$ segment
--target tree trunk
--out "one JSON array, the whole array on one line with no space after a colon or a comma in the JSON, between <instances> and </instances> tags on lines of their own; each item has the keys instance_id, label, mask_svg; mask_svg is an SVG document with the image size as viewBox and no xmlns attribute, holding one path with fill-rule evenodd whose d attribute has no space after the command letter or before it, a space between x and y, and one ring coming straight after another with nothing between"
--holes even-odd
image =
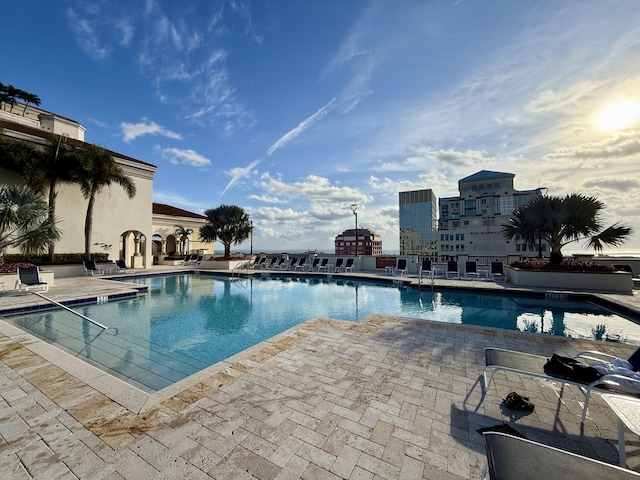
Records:
<instances>
[{"instance_id":1,"label":"tree trunk","mask_svg":"<svg viewBox=\"0 0 640 480\"><path fill-rule=\"evenodd\" d=\"M229 243L225 243L224 246L224 257L228 258L229 257L231 256L230 251L231 248L231 244Z\"/></svg>"},{"instance_id":2,"label":"tree trunk","mask_svg":"<svg viewBox=\"0 0 640 480\"><path fill-rule=\"evenodd\" d=\"M49 219L52 223L55 218L56 200L57 194L55 190L56 186L56 181L54 180L49 184L48 215ZM48 248L48 252L49 262L53 263L55 251L55 240L50 240Z\"/></svg>"},{"instance_id":3,"label":"tree trunk","mask_svg":"<svg viewBox=\"0 0 640 480\"><path fill-rule=\"evenodd\" d=\"M85 254L84 252L85 260L87 261L91 260L91 240L93 217L93 208L94 206L96 193L95 188L92 188L88 203L86 216L85 223Z\"/></svg>"}]
</instances>

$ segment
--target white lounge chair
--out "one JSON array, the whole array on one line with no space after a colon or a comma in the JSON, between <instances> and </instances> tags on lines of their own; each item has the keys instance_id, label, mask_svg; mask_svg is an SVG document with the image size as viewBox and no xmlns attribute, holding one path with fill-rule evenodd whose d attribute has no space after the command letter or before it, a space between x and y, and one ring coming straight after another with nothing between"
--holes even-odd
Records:
<instances>
[{"instance_id":1,"label":"white lounge chair","mask_svg":"<svg viewBox=\"0 0 640 480\"><path fill-rule=\"evenodd\" d=\"M31 266L29 267L18 267L17 271L18 275L16 282L15 288L20 291L24 288L25 292L32 288L39 288L46 292L48 291L48 283L44 282L37 266Z\"/></svg>"},{"instance_id":2,"label":"white lounge chair","mask_svg":"<svg viewBox=\"0 0 640 480\"><path fill-rule=\"evenodd\" d=\"M609 480L624 480L640 478L640 474L624 468L526 439L500 432L487 432L483 434L487 457L487 466L482 474L485 479L487 469L491 480L548 480L552 479Z\"/></svg>"},{"instance_id":3,"label":"white lounge chair","mask_svg":"<svg viewBox=\"0 0 640 480\"><path fill-rule=\"evenodd\" d=\"M458 279L460 278L460 274L458 268L458 262L454 260L451 260L447 262L446 278L449 279Z\"/></svg>"},{"instance_id":4,"label":"white lounge chair","mask_svg":"<svg viewBox=\"0 0 640 480\"><path fill-rule=\"evenodd\" d=\"M616 374L607 374L590 383L553 376L546 373L544 368L548 358L544 356L505 349L495 348L485 348L485 367L483 371L483 379L482 388L484 393L488 389L494 376L497 371L505 371L559 382L565 384L577 386L583 391L585 398L581 420L581 428L583 428L589 403L591 392L595 389L611 391L618 393L635 395L640 394L640 380L633 377ZM591 360L597 359L599 355L606 358L608 354L592 351L580 352L576 357ZM640 357L640 347L629 359L632 364L636 364L636 358Z\"/></svg>"},{"instance_id":5,"label":"white lounge chair","mask_svg":"<svg viewBox=\"0 0 640 480\"><path fill-rule=\"evenodd\" d=\"M407 267L407 259L402 258L397 260L396 265L393 271L393 275L407 275L408 272Z\"/></svg>"},{"instance_id":6,"label":"white lounge chair","mask_svg":"<svg viewBox=\"0 0 640 480\"><path fill-rule=\"evenodd\" d=\"M104 269L98 267L95 261L91 260L92 261L83 261L83 268L84 266L85 275L89 275L93 276L102 275L106 272L105 271Z\"/></svg>"},{"instance_id":7,"label":"white lounge chair","mask_svg":"<svg viewBox=\"0 0 640 480\"><path fill-rule=\"evenodd\" d=\"M491 262L490 279L496 281L502 281L502 282L506 281L506 276L504 272L503 262Z\"/></svg>"},{"instance_id":8,"label":"white lounge chair","mask_svg":"<svg viewBox=\"0 0 640 480\"><path fill-rule=\"evenodd\" d=\"M353 272L354 266L354 259L352 258L348 258L345 265L344 266L343 271L346 272Z\"/></svg>"},{"instance_id":9,"label":"white lounge chair","mask_svg":"<svg viewBox=\"0 0 640 480\"><path fill-rule=\"evenodd\" d=\"M465 268L464 279L468 279L472 278L479 279L479 273L477 269L477 262L473 261L467 261L465 264Z\"/></svg>"}]
</instances>

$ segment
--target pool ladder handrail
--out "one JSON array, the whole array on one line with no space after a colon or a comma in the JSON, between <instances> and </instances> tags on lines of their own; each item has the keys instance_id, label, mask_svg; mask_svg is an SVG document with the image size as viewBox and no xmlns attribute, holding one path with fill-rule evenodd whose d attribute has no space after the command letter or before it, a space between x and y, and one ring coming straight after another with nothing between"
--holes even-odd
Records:
<instances>
[{"instance_id":1,"label":"pool ladder handrail","mask_svg":"<svg viewBox=\"0 0 640 480\"><path fill-rule=\"evenodd\" d=\"M434 271L433 269L429 272L431 288L433 291L435 276ZM423 276L422 273L423 273L422 268L419 268L419 278L418 287L420 290Z\"/></svg>"},{"instance_id":2,"label":"pool ladder handrail","mask_svg":"<svg viewBox=\"0 0 640 480\"><path fill-rule=\"evenodd\" d=\"M105 330L109 328L108 327L90 318L83 315L52 299L38 292L31 292L53 304L78 316L85 320L98 326Z\"/></svg>"},{"instance_id":3,"label":"pool ladder handrail","mask_svg":"<svg viewBox=\"0 0 640 480\"><path fill-rule=\"evenodd\" d=\"M237 275L239 279L240 277L240 272L243 268L247 267L250 263L250 261L245 261L247 262L240 263L233 268L231 274L232 278L233 277L235 272L237 272Z\"/></svg>"}]
</instances>

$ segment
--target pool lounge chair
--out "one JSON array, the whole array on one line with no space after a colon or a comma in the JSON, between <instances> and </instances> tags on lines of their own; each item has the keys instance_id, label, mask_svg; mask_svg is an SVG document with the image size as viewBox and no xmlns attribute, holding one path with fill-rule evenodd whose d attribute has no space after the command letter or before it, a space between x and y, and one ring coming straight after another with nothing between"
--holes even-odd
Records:
<instances>
[{"instance_id":1,"label":"pool lounge chair","mask_svg":"<svg viewBox=\"0 0 640 480\"><path fill-rule=\"evenodd\" d=\"M124 260L119 259L121 260L115 260L115 267L116 273L126 273L131 272L134 270L127 267L124 261Z\"/></svg>"},{"instance_id":2,"label":"pool lounge chair","mask_svg":"<svg viewBox=\"0 0 640 480\"><path fill-rule=\"evenodd\" d=\"M15 288L20 291L24 288L25 291L29 291L30 288L41 288L44 292L48 292L48 283L44 282L41 277L37 266L32 266L28 267L18 267L17 271L18 275L16 282Z\"/></svg>"},{"instance_id":3,"label":"pool lounge chair","mask_svg":"<svg viewBox=\"0 0 640 480\"><path fill-rule=\"evenodd\" d=\"M639 479L640 474L624 468L513 435L499 432L487 432L483 434L487 457L487 465L482 478L486 478L487 470L491 480L542 480L565 479L594 480L599 479L616 480Z\"/></svg>"},{"instance_id":4,"label":"pool lounge chair","mask_svg":"<svg viewBox=\"0 0 640 480\"><path fill-rule=\"evenodd\" d=\"M616 374L608 374L604 375L594 382L589 383L557 377L547 374L544 368L548 358L544 356L498 348L485 348L485 367L483 371L483 380L482 384L483 394L489 387L494 375L498 371L514 372L520 374L559 382L563 384L563 389L565 384L577 386L582 390L585 398L581 420L581 428L583 428L591 393L593 389L612 391L618 393L635 395L640 394L640 380L632 377ZM599 357L612 357L597 351L586 351L578 354L575 358L582 358L588 360L595 360ZM637 364L637 360L640 356L640 347L629 359L630 363Z\"/></svg>"},{"instance_id":5,"label":"pool lounge chair","mask_svg":"<svg viewBox=\"0 0 640 480\"><path fill-rule=\"evenodd\" d=\"M340 258L338 258L334 266L334 272L340 272L344 259Z\"/></svg>"},{"instance_id":6,"label":"pool lounge chair","mask_svg":"<svg viewBox=\"0 0 640 480\"><path fill-rule=\"evenodd\" d=\"M267 257L261 257L255 261L251 267L251 268L256 269L261 269L263 264L265 263Z\"/></svg>"},{"instance_id":7,"label":"pool lounge chair","mask_svg":"<svg viewBox=\"0 0 640 480\"><path fill-rule=\"evenodd\" d=\"M398 259L395 267L393 271L393 275L407 275L408 270L407 269L407 259L401 258L402 259Z\"/></svg>"},{"instance_id":8,"label":"pool lounge chair","mask_svg":"<svg viewBox=\"0 0 640 480\"><path fill-rule=\"evenodd\" d=\"M346 272L353 272L354 264L354 259L352 258L348 258L345 265L344 264L343 271Z\"/></svg>"},{"instance_id":9,"label":"pool lounge chair","mask_svg":"<svg viewBox=\"0 0 640 480\"><path fill-rule=\"evenodd\" d=\"M281 270L293 270L298 260L296 257L292 257L290 261L288 263L286 262L282 262L282 263L278 265L278 269Z\"/></svg>"},{"instance_id":10,"label":"pool lounge chair","mask_svg":"<svg viewBox=\"0 0 640 480\"><path fill-rule=\"evenodd\" d=\"M83 265L85 273L85 275L93 275L91 276L103 275L105 272L105 270L100 268L97 266L95 261L91 260L92 261L83 261Z\"/></svg>"},{"instance_id":11,"label":"pool lounge chair","mask_svg":"<svg viewBox=\"0 0 640 480\"><path fill-rule=\"evenodd\" d=\"M190 255L186 255L182 261L181 260L180 264L185 265L189 264L192 258L192 255L188 254Z\"/></svg>"},{"instance_id":12,"label":"pool lounge chair","mask_svg":"<svg viewBox=\"0 0 640 480\"><path fill-rule=\"evenodd\" d=\"M268 269L272 269L276 267L278 261L278 257L272 257L270 261L268 263L266 260L260 265L260 269L263 270Z\"/></svg>"},{"instance_id":13,"label":"pool lounge chair","mask_svg":"<svg viewBox=\"0 0 640 480\"><path fill-rule=\"evenodd\" d=\"M477 262L473 261L467 261L465 264L465 269L464 278L467 279L472 278L479 279L479 273L477 269Z\"/></svg>"},{"instance_id":14,"label":"pool lounge chair","mask_svg":"<svg viewBox=\"0 0 640 480\"><path fill-rule=\"evenodd\" d=\"M491 262L490 279L496 281L502 281L502 282L506 281L506 276L504 272L503 262Z\"/></svg>"},{"instance_id":15,"label":"pool lounge chair","mask_svg":"<svg viewBox=\"0 0 640 480\"><path fill-rule=\"evenodd\" d=\"M310 264L306 264L306 267L307 271L311 272L320 265L320 258L314 258L313 262Z\"/></svg>"},{"instance_id":16,"label":"pool lounge chair","mask_svg":"<svg viewBox=\"0 0 640 480\"><path fill-rule=\"evenodd\" d=\"M458 269L458 262L456 261L448 261L447 263L446 278L449 279L453 278L454 279L459 279L460 275Z\"/></svg>"},{"instance_id":17,"label":"pool lounge chair","mask_svg":"<svg viewBox=\"0 0 640 480\"><path fill-rule=\"evenodd\" d=\"M318 272L323 271L328 271L328 263L329 259L327 258L323 258L320 263L321 264L317 265L317 270Z\"/></svg>"},{"instance_id":18,"label":"pool lounge chair","mask_svg":"<svg viewBox=\"0 0 640 480\"><path fill-rule=\"evenodd\" d=\"M295 271L300 270L304 270L306 261L306 257L301 257L298 262L294 267L294 269Z\"/></svg>"}]
</instances>

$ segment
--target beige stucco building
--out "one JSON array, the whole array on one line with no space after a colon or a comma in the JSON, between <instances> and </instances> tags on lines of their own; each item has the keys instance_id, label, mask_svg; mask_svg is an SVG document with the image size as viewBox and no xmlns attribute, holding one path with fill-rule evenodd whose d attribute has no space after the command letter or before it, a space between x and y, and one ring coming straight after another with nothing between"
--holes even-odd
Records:
<instances>
[{"instance_id":1,"label":"beige stucco building","mask_svg":"<svg viewBox=\"0 0 640 480\"><path fill-rule=\"evenodd\" d=\"M175 224L194 230L188 239L186 252L213 253L213 244L201 242L198 236L199 227L207 222L204 216L166 205L155 208L152 200L153 182L157 167L152 164L108 150L125 174L132 179L136 187L136 195L131 200L119 185L106 186L96 197L93 215L92 243L94 252L108 253L111 260L123 259L130 268L142 268L151 266L153 262L171 252L179 253L175 236ZM0 134L44 146L50 133L59 134L70 142L83 143L85 128L73 120L33 107L28 107L22 116L24 105L17 104L12 113L0 108ZM56 215L59 219L59 227L63 235L56 245L56 253L84 253L84 226L88 200L84 198L77 184L59 184L57 188ZM23 182L22 176L5 168L0 163L0 184L18 184Z\"/></svg>"}]
</instances>

